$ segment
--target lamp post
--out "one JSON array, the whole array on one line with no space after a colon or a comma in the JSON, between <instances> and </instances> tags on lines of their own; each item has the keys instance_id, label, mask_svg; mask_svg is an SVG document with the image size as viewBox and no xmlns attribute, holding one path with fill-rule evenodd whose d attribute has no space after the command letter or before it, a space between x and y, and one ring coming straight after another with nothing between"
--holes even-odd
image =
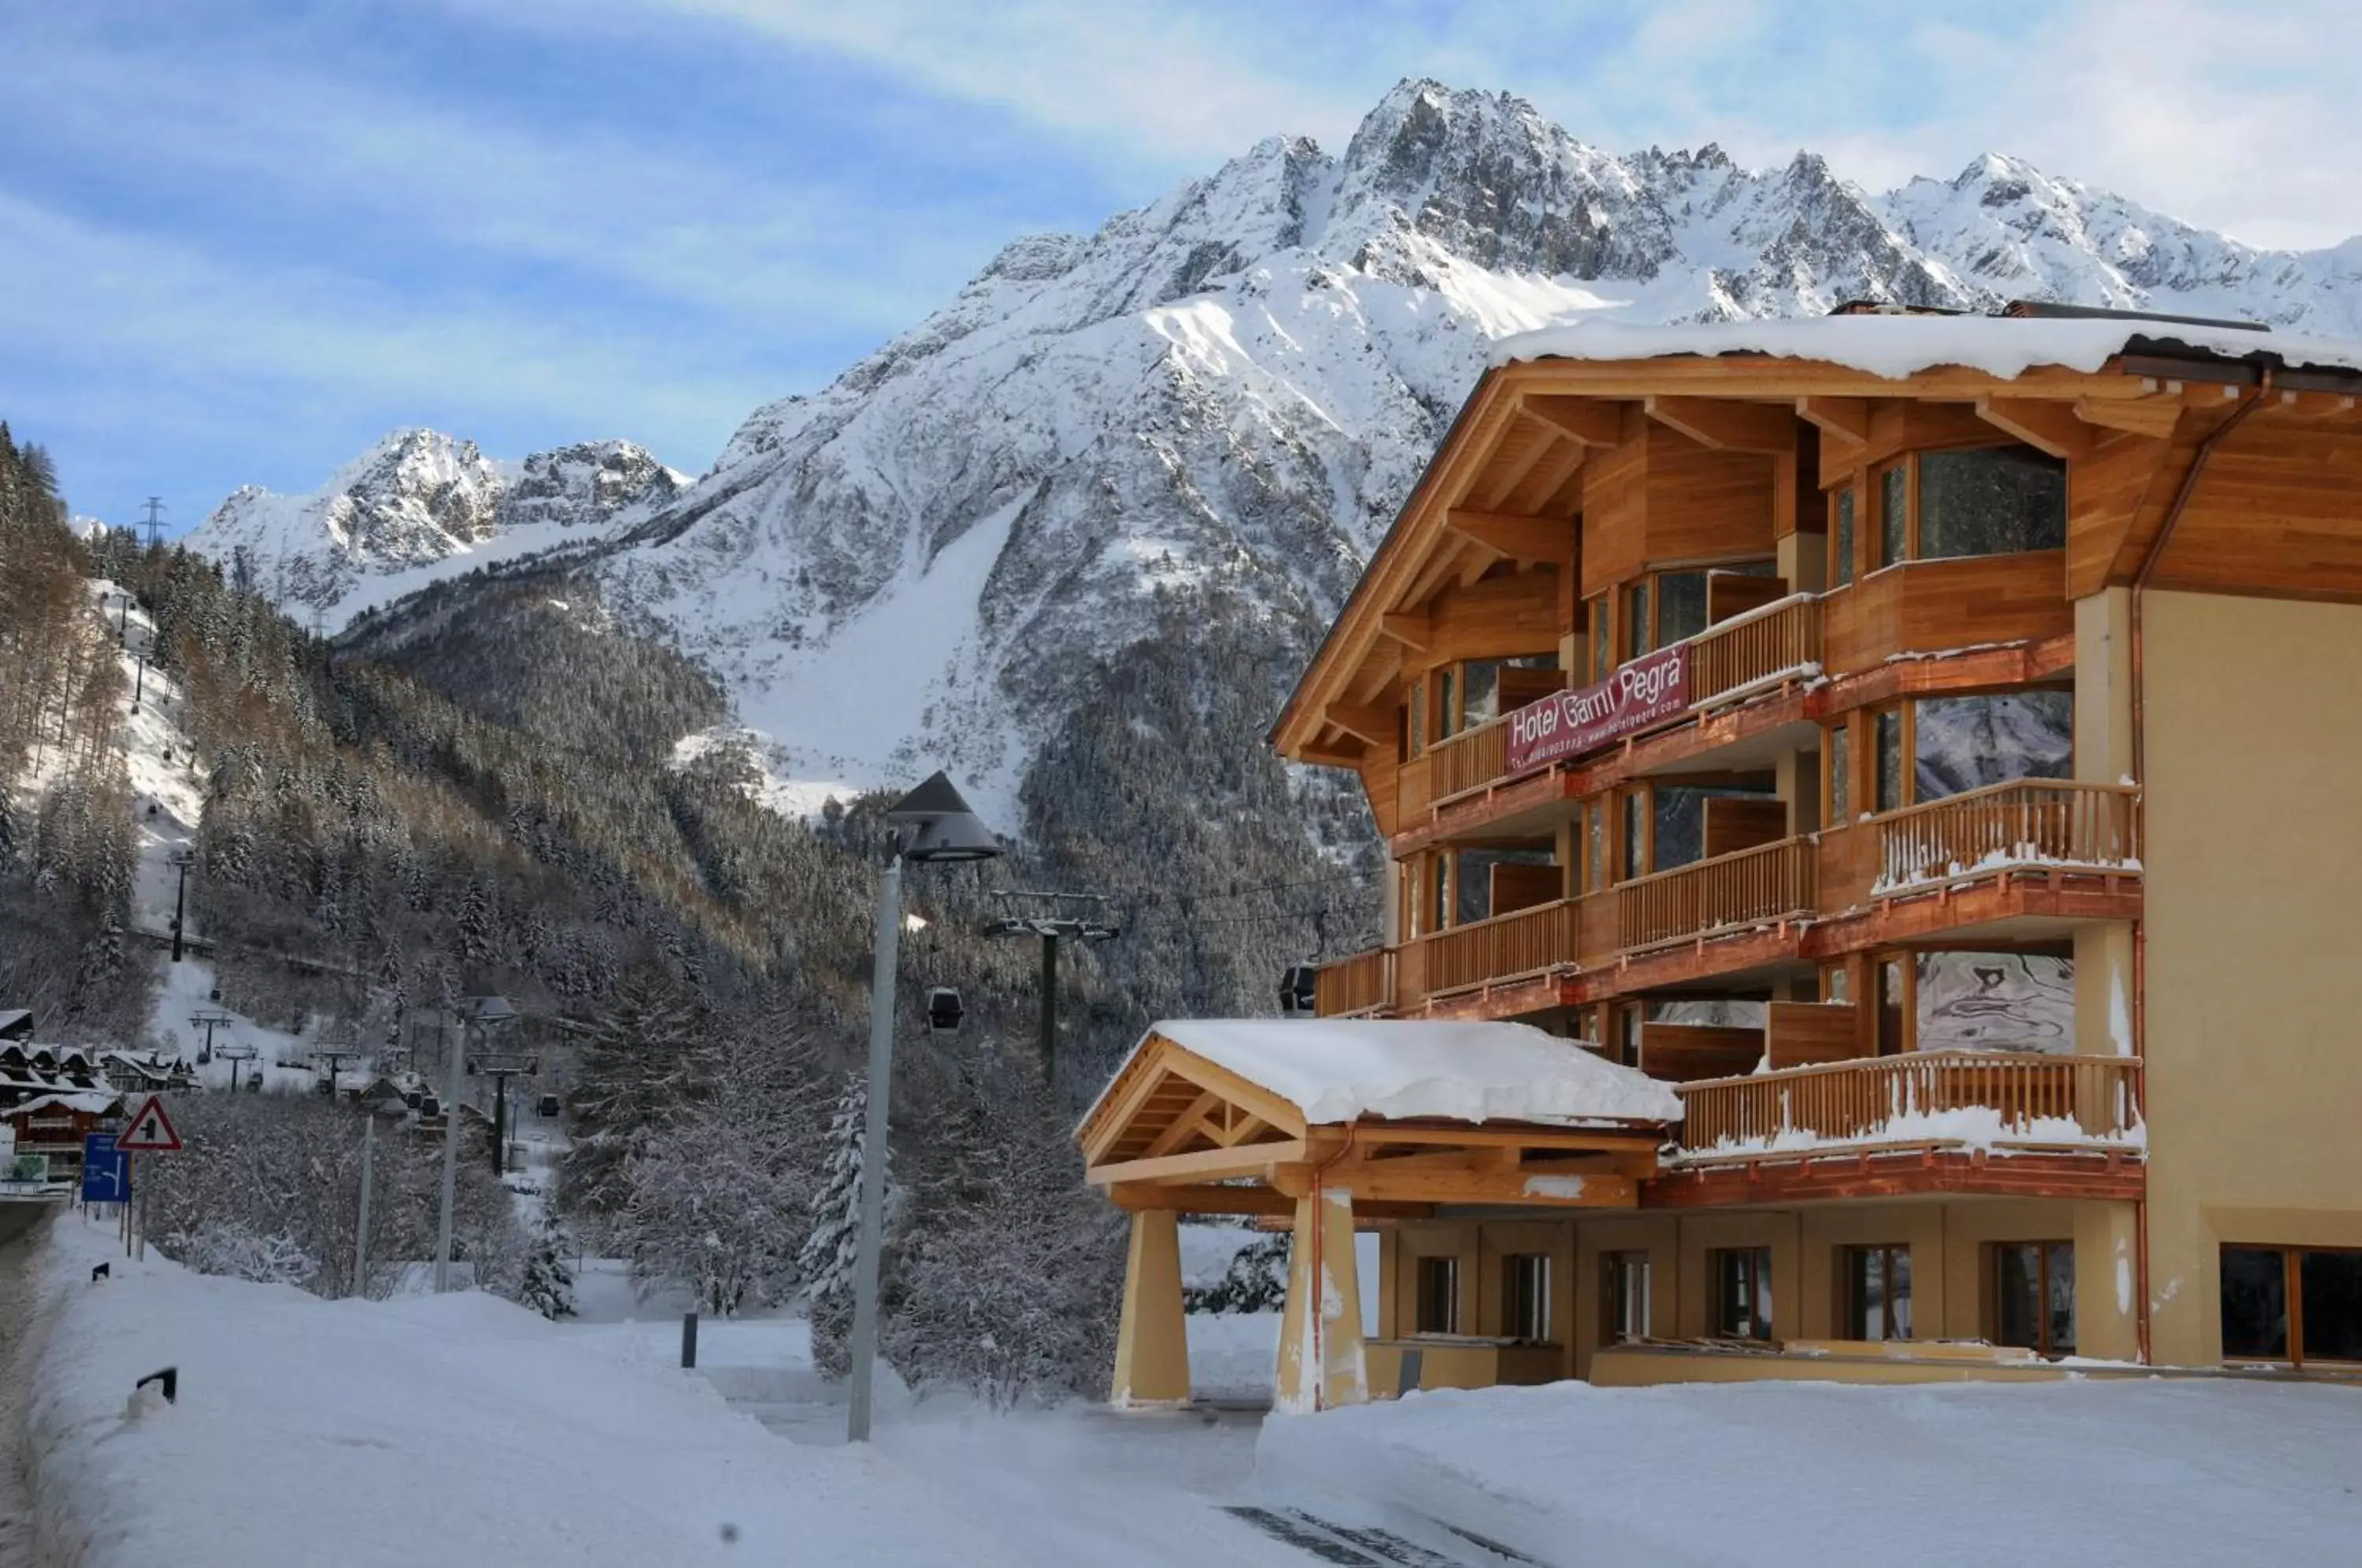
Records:
<instances>
[{"instance_id":1,"label":"lamp post","mask_svg":"<svg viewBox=\"0 0 2362 1568\"><path fill-rule=\"evenodd\" d=\"M862 1442L870 1439L873 1371L878 1331L879 1291L896 971L900 923L900 878L902 863L980 861L1001 853L989 830L977 818L944 773L939 771L889 809L888 820L897 832L897 844L878 881L865 1134L860 1178L855 1314L849 1347L848 1441Z\"/></svg>"}]
</instances>

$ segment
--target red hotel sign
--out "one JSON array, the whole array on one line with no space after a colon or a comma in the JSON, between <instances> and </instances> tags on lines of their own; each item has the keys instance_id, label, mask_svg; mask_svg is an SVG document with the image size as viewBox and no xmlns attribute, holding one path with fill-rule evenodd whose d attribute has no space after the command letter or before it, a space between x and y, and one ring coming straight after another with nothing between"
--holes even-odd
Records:
<instances>
[{"instance_id":1,"label":"red hotel sign","mask_svg":"<svg viewBox=\"0 0 2362 1568\"><path fill-rule=\"evenodd\" d=\"M1507 719L1507 767L1512 777L1593 749L1664 719L1683 713L1688 706L1688 645L1677 644L1624 664L1604 680L1584 688L1558 692L1513 712Z\"/></svg>"}]
</instances>

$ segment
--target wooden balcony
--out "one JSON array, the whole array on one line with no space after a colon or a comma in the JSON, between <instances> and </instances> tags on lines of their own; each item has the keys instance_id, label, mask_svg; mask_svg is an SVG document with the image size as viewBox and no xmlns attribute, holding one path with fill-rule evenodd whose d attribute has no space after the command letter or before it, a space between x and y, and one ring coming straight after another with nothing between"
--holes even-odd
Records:
<instances>
[{"instance_id":1,"label":"wooden balcony","mask_svg":"<svg viewBox=\"0 0 2362 1568\"><path fill-rule=\"evenodd\" d=\"M1879 860L1873 894L1923 883L1938 882L2007 866L2051 866L2073 868L2121 869L2138 867L2137 787L2060 780L2018 780L1976 790L1874 818Z\"/></svg>"},{"instance_id":2,"label":"wooden balcony","mask_svg":"<svg viewBox=\"0 0 2362 1568\"><path fill-rule=\"evenodd\" d=\"M1429 747L1424 758L1428 765L1427 785L1430 802L1445 801L1496 782L1507 776L1507 721L1497 718L1449 737Z\"/></svg>"},{"instance_id":3,"label":"wooden balcony","mask_svg":"<svg viewBox=\"0 0 2362 1568\"><path fill-rule=\"evenodd\" d=\"M1721 704L1783 676L1801 674L1817 667L1821 657L1821 604L1816 595L1797 594L1718 623L1690 640L1692 707L1702 708Z\"/></svg>"},{"instance_id":4,"label":"wooden balcony","mask_svg":"<svg viewBox=\"0 0 2362 1568\"><path fill-rule=\"evenodd\" d=\"M1685 1113L1678 1136L1679 1156L1686 1162L1737 1160L1870 1145L2003 1147L2072 1151L2137 1151L2146 1147L2141 1106L2142 1062L2129 1057L1942 1051L1847 1061L1679 1085Z\"/></svg>"},{"instance_id":5,"label":"wooden balcony","mask_svg":"<svg viewBox=\"0 0 2362 1568\"><path fill-rule=\"evenodd\" d=\"M1317 977L1316 1014L1321 1017L1355 1015L1392 1008L1395 999L1395 949L1382 946L1320 967Z\"/></svg>"},{"instance_id":6,"label":"wooden balcony","mask_svg":"<svg viewBox=\"0 0 2362 1568\"><path fill-rule=\"evenodd\" d=\"M2073 603L2067 596L2063 549L1909 561L1892 566L1823 595L1823 661L1830 674L1873 668L1898 653L1937 653L2073 633Z\"/></svg>"},{"instance_id":7,"label":"wooden balcony","mask_svg":"<svg viewBox=\"0 0 2362 1568\"><path fill-rule=\"evenodd\" d=\"M1813 911L1818 859L1812 839L1798 836L1711 858L1622 884L1617 889L1618 947L1630 951Z\"/></svg>"},{"instance_id":8,"label":"wooden balcony","mask_svg":"<svg viewBox=\"0 0 2362 1568\"><path fill-rule=\"evenodd\" d=\"M1424 939L1426 990L1429 995L1459 990L1573 964L1576 960L1580 900L1562 900L1436 933Z\"/></svg>"}]
</instances>

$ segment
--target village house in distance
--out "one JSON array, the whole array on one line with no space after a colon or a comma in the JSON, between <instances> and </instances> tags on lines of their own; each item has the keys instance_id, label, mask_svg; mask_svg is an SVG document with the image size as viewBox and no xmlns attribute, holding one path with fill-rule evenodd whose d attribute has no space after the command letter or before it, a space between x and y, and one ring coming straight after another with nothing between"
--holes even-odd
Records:
<instances>
[{"instance_id":1,"label":"village house in distance","mask_svg":"<svg viewBox=\"0 0 2362 1568\"><path fill-rule=\"evenodd\" d=\"M1090 1176L1135 1216L1118 1397L1186 1397L1171 1217L1187 1210L1294 1216L1297 1241L1279 1397L1299 1409L1407 1388L1559 1379L2046 1377L2060 1358L2330 1373L2362 1361L2362 1187L2347 1154L2362 1073L2353 1026L2362 711L2362 344L2308 342L2230 324L2027 305L1988 318L1852 308L1816 321L1549 329L1502 345L1274 728L1289 759L1357 770L1392 857L1384 946L1320 969L1316 1021L1159 1025L1083 1124ZM1352 1227L1382 1230L1378 1277L1355 1279ZM1354 1299L1374 1289L1380 1333L1364 1345Z\"/></svg>"}]
</instances>

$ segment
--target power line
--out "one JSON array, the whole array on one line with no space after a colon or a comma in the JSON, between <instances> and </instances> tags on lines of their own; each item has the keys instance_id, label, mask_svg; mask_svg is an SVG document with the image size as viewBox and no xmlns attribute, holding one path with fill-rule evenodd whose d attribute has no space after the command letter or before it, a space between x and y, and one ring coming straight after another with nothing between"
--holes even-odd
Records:
<instances>
[{"instance_id":1,"label":"power line","mask_svg":"<svg viewBox=\"0 0 2362 1568\"><path fill-rule=\"evenodd\" d=\"M149 533L149 547L152 549L160 546L161 533L160 513L168 509L161 502L160 497L151 495L145 502L146 518L143 523Z\"/></svg>"}]
</instances>

